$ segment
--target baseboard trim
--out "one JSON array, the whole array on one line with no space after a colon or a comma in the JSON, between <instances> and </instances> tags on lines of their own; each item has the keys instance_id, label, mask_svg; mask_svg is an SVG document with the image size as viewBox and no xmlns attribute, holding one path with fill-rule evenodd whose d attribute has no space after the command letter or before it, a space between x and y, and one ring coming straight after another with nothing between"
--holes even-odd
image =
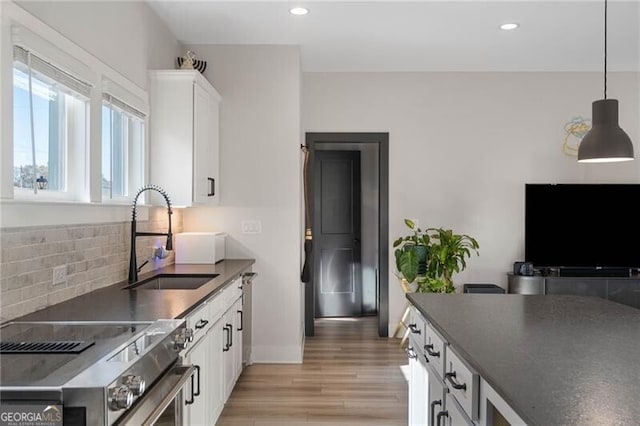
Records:
<instances>
[{"instance_id":1,"label":"baseboard trim","mask_svg":"<svg viewBox=\"0 0 640 426\"><path fill-rule=\"evenodd\" d=\"M252 351L252 362L256 364L263 363L302 364L303 359L302 346L253 346Z\"/></svg>"}]
</instances>

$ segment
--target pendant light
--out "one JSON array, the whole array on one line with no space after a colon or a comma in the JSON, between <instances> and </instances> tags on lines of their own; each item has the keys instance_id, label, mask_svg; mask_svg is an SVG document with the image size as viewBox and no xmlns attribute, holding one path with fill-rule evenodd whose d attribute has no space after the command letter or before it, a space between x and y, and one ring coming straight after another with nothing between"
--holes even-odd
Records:
<instances>
[{"instance_id":1,"label":"pendant light","mask_svg":"<svg viewBox=\"0 0 640 426\"><path fill-rule=\"evenodd\" d=\"M634 159L633 145L629 137L618 124L618 101L614 99L608 99L606 94L607 88L607 0L605 0L604 21L604 99L597 100L592 103L592 128L584 137L579 145L578 156L578 162L588 163L603 162L614 162L629 161Z\"/></svg>"}]
</instances>

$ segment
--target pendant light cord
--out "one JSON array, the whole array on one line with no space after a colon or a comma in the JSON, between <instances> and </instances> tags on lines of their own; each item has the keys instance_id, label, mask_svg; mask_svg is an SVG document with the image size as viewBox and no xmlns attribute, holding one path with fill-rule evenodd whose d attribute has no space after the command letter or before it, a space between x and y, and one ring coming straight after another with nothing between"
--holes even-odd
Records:
<instances>
[{"instance_id":1,"label":"pendant light cord","mask_svg":"<svg viewBox=\"0 0 640 426\"><path fill-rule=\"evenodd\" d=\"M604 5L605 3L604 18L604 99L607 99L607 0L605 0Z\"/></svg>"}]
</instances>

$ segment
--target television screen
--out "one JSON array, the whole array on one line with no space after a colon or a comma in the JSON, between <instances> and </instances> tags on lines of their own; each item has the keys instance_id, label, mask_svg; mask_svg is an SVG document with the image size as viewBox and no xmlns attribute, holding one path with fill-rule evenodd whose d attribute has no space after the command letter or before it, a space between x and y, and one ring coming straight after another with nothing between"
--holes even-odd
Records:
<instances>
[{"instance_id":1,"label":"television screen","mask_svg":"<svg viewBox=\"0 0 640 426\"><path fill-rule=\"evenodd\" d=\"M640 266L640 212L634 207L640 199L640 184L525 184L525 259L536 267L602 267L635 268Z\"/></svg>"}]
</instances>

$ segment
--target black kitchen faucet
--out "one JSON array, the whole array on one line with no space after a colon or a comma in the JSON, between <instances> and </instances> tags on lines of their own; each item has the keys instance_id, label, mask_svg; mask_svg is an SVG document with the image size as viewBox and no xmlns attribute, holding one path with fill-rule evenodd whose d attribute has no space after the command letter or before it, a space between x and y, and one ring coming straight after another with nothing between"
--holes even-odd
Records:
<instances>
[{"instance_id":1,"label":"black kitchen faucet","mask_svg":"<svg viewBox=\"0 0 640 426\"><path fill-rule=\"evenodd\" d=\"M171 202L167 193L165 190L156 185L146 185L139 189L133 200L131 228L131 240L130 257L128 283L135 283L138 279L138 272L136 260L136 245L135 241L137 236L167 236L166 250L172 250L172 236L171 217L172 213ZM136 207L138 198L143 192L148 190L153 190L159 192L164 198L167 204L168 224L168 233L148 232L136 232Z\"/></svg>"}]
</instances>

